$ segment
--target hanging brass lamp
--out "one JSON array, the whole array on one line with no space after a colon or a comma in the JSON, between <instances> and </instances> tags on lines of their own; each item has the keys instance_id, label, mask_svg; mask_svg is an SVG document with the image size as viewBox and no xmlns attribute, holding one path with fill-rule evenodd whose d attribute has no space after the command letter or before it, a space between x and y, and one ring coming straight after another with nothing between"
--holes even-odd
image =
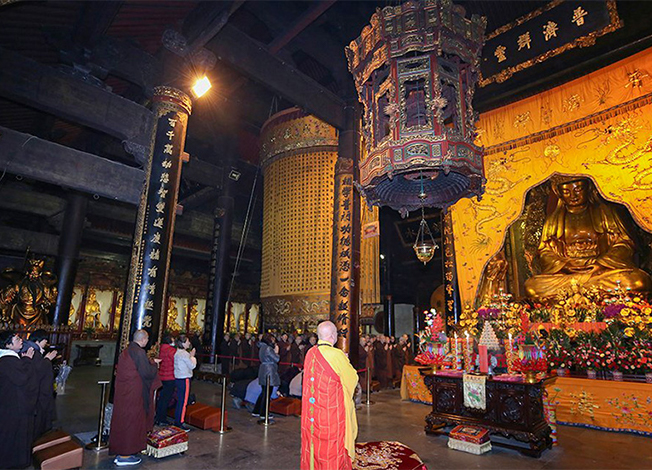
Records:
<instances>
[{"instance_id":1,"label":"hanging brass lamp","mask_svg":"<svg viewBox=\"0 0 652 470\"><path fill-rule=\"evenodd\" d=\"M421 190L417 197L421 200L421 219L419 229L414 243L413 248L418 259L426 265L433 257L435 252L439 247L435 241L431 231L425 219L424 208L423 203L427 196L423 187L423 176L421 173Z\"/></svg>"}]
</instances>

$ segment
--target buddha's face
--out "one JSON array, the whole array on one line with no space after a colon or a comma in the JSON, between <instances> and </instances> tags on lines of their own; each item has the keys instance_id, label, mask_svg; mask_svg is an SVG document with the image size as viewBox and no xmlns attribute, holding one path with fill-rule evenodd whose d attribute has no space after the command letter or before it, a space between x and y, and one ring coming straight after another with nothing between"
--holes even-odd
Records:
<instances>
[{"instance_id":1,"label":"buddha's face","mask_svg":"<svg viewBox=\"0 0 652 470\"><path fill-rule=\"evenodd\" d=\"M560 184L559 189L560 197L569 208L585 206L588 200L587 182L584 180L578 180Z\"/></svg>"}]
</instances>

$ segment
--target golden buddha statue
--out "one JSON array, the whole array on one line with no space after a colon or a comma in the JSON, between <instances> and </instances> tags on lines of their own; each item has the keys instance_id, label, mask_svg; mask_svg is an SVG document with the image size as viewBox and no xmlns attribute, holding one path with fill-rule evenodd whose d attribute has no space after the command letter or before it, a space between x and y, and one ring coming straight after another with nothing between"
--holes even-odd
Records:
<instances>
[{"instance_id":1,"label":"golden buddha statue","mask_svg":"<svg viewBox=\"0 0 652 470\"><path fill-rule=\"evenodd\" d=\"M194 300L191 305L190 314L190 324L189 331L197 332L201 332L201 327L198 322L199 313L198 308L198 304L196 300Z\"/></svg>"},{"instance_id":2,"label":"golden buddha statue","mask_svg":"<svg viewBox=\"0 0 652 470\"><path fill-rule=\"evenodd\" d=\"M170 297L169 302L169 308L168 308L166 324L167 328L170 332L177 332L181 331L181 327L177 322L179 311L178 313L177 303L176 299Z\"/></svg>"},{"instance_id":3,"label":"golden buddha statue","mask_svg":"<svg viewBox=\"0 0 652 470\"><path fill-rule=\"evenodd\" d=\"M602 200L589 178L569 178L553 181L552 188L559 199L556 209L545 220L537 253L541 264L541 273L526 280L525 287L528 297L541 300L557 296L562 290L571 291L579 286L585 289L596 288L607 290L617 288L635 291L652 291L652 280L648 274L635 266L633 260L635 245L614 205Z\"/></svg>"},{"instance_id":4,"label":"golden buddha statue","mask_svg":"<svg viewBox=\"0 0 652 470\"><path fill-rule=\"evenodd\" d=\"M101 306L97 299L95 289L90 289L88 298L85 305L84 328L92 328L96 330L104 329L100 319L101 313Z\"/></svg>"},{"instance_id":5,"label":"golden buddha statue","mask_svg":"<svg viewBox=\"0 0 652 470\"><path fill-rule=\"evenodd\" d=\"M29 259L28 268L25 273L9 268L3 272L3 277L14 282L0 292L0 307L4 321L19 323L24 326L31 326L43 324L47 324L47 315L56 302L57 294L56 277L48 271L44 271L44 261L40 259Z\"/></svg>"},{"instance_id":6,"label":"golden buddha statue","mask_svg":"<svg viewBox=\"0 0 652 470\"><path fill-rule=\"evenodd\" d=\"M118 293L117 298L117 303L115 311L113 326L114 331L119 331L120 325L120 321L122 313L123 301L123 295L122 293Z\"/></svg>"}]
</instances>

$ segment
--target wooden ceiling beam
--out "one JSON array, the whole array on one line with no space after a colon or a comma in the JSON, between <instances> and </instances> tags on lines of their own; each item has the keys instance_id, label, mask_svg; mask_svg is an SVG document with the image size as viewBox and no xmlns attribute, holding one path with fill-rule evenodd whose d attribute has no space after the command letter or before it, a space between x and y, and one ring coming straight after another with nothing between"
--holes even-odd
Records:
<instances>
[{"instance_id":1,"label":"wooden ceiling beam","mask_svg":"<svg viewBox=\"0 0 652 470\"><path fill-rule=\"evenodd\" d=\"M211 9L207 15L202 15L203 17L197 19L195 24L184 24L185 35L188 39L188 43L186 49L189 55L191 55L203 47L221 31L228 21L232 14L236 12L247 0L234 0L229 6L225 7L219 2L211 3ZM197 8L202 10L205 6L201 4Z\"/></svg>"},{"instance_id":2,"label":"wooden ceiling beam","mask_svg":"<svg viewBox=\"0 0 652 470\"><path fill-rule=\"evenodd\" d=\"M236 28L227 24L216 37L207 44L206 48L214 52L219 59L228 63L234 68L266 86L266 87L291 102L339 129L344 129L344 101L336 95L285 62L275 57L267 51L265 46L254 40Z\"/></svg>"},{"instance_id":3,"label":"wooden ceiling beam","mask_svg":"<svg viewBox=\"0 0 652 470\"><path fill-rule=\"evenodd\" d=\"M283 33L276 37L267 47L270 53L274 55L288 44L300 33L318 18L336 2L336 0L324 0L320 1L301 16Z\"/></svg>"},{"instance_id":4,"label":"wooden ceiling beam","mask_svg":"<svg viewBox=\"0 0 652 470\"><path fill-rule=\"evenodd\" d=\"M97 130L140 146L149 147L153 120L151 112L145 107L107 91L10 51L0 48L0 96L25 104L54 115Z\"/></svg>"},{"instance_id":5,"label":"wooden ceiling beam","mask_svg":"<svg viewBox=\"0 0 652 470\"><path fill-rule=\"evenodd\" d=\"M90 154L40 139L31 135L0 127L0 166L10 173L100 196L132 204L138 204L144 178L144 171Z\"/></svg>"}]
</instances>

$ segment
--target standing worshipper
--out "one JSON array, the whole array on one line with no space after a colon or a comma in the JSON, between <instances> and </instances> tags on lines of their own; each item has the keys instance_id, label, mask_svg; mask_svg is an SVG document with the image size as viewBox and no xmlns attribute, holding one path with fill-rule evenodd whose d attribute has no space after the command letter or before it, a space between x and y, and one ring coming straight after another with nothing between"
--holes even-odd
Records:
<instances>
[{"instance_id":1,"label":"standing worshipper","mask_svg":"<svg viewBox=\"0 0 652 470\"><path fill-rule=\"evenodd\" d=\"M337 341L337 328L330 320L319 324L317 329L318 339L317 346L310 349L305 356L302 396L301 435L302 445L300 470L350 470L355 457L355 439L357 435L357 423L353 398L358 379L357 373L344 353L333 346Z\"/></svg>"},{"instance_id":2,"label":"standing worshipper","mask_svg":"<svg viewBox=\"0 0 652 470\"><path fill-rule=\"evenodd\" d=\"M247 332L244 336L241 346L241 356L243 360L245 367L251 367L252 365L251 356L252 352L251 339L251 334Z\"/></svg>"},{"instance_id":3,"label":"standing worshipper","mask_svg":"<svg viewBox=\"0 0 652 470\"><path fill-rule=\"evenodd\" d=\"M381 389L386 389L389 385L390 376L388 368L389 367L388 360L388 346L384 335L379 335L374 347L374 372L380 384Z\"/></svg>"},{"instance_id":4,"label":"standing worshipper","mask_svg":"<svg viewBox=\"0 0 652 470\"><path fill-rule=\"evenodd\" d=\"M149 360L144 349L149 341L148 331L138 330L134 333L133 340L124 351L120 354L116 370L114 390L114 401L109 440L109 451L110 455L117 454L113 464L120 466L130 466L139 464L142 459L136 455L146 448L147 434L152 429L154 420L154 391L162 385L158 377L158 370L157 365L161 359Z\"/></svg>"},{"instance_id":5,"label":"standing worshipper","mask_svg":"<svg viewBox=\"0 0 652 470\"><path fill-rule=\"evenodd\" d=\"M52 428L55 417L54 388L54 374L51 361L55 358L57 354L56 350L46 353L45 348L48 343L48 335L46 331L42 329L38 329L30 334L29 339L23 347L25 351L25 346L34 348L34 353L32 361L35 379L38 384L38 393L36 403L35 417L34 438L37 439Z\"/></svg>"},{"instance_id":6,"label":"standing worshipper","mask_svg":"<svg viewBox=\"0 0 652 470\"><path fill-rule=\"evenodd\" d=\"M303 363L302 344L302 339L299 334L294 340L291 345L290 350L290 360L293 364L298 365Z\"/></svg>"},{"instance_id":7,"label":"standing worshipper","mask_svg":"<svg viewBox=\"0 0 652 470\"><path fill-rule=\"evenodd\" d=\"M158 371L160 379L162 383L162 388L159 394L156 410L156 417L155 422L158 426L167 424L167 413L175 388L174 361L176 352L175 341L169 334L162 337L162 343L159 352L159 359L161 360Z\"/></svg>"},{"instance_id":8,"label":"standing worshipper","mask_svg":"<svg viewBox=\"0 0 652 470\"><path fill-rule=\"evenodd\" d=\"M259 416L267 409L263 406L269 407L269 402L266 401L267 396L266 383L268 376L270 380L270 387L276 387L280 386L280 377L278 371L278 363L280 358L279 353L279 349L274 337L267 332L263 337L262 341L258 344L259 350L260 367L258 377L259 383L262 388L262 392L256 402L252 414L254 416Z\"/></svg>"},{"instance_id":9,"label":"standing worshipper","mask_svg":"<svg viewBox=\"0 0 652 470\"><path fill-rule=\"evenodd\" d=\"M278 346L280 359L279 360L279 374L283 375L282 374L291 367L287 364L290 362L290 347L291 345L287 334L283 333L280 337L280 339L277 343Z\"/></svg>"},{"instance_id":10,"label":"standing worshipper","mask_svg":"<svg viewBox=\"0 0 652 470\"><path fill-rule=\"evenodd\" d=\"M190 380L193 375L193 371L197 365L197 361L195 357L196 350L192 348L190 341L185 335L180 335L177 341L177 350L174 357L174 373L177 396L177 402L175 412L175 425L186 431L192 429L185 424L185 416L189 398L190 390Z\"/></svg>"},{"instance_id":11,"label":"standing worshipper","mask_svg":"<svg viewBox=\"0 0 652 470\"><path fill-rule=\"evenodd\" d=\"M30 384L33 379L33 364L34 348L29 348L27 352L19 355L23 345L22 339L12 331L2 331L0 335L0 467L5 468L25 468L31 464L31 450L33 438L35 405L36 397L29 396Z\"/></svg>"},{"instance_id":12,"label":"standing worshipper","mask_svg":"<svg viewBox=\"0 0 652 470\"><path fill-rule=\"evenodd\" d=\"M221 357L221 373L225 375L229 375L230 368L229 347L231 339L229 333L225 333L222 340L220 345L219 354Z\"/></svg>"}]
</instances>

